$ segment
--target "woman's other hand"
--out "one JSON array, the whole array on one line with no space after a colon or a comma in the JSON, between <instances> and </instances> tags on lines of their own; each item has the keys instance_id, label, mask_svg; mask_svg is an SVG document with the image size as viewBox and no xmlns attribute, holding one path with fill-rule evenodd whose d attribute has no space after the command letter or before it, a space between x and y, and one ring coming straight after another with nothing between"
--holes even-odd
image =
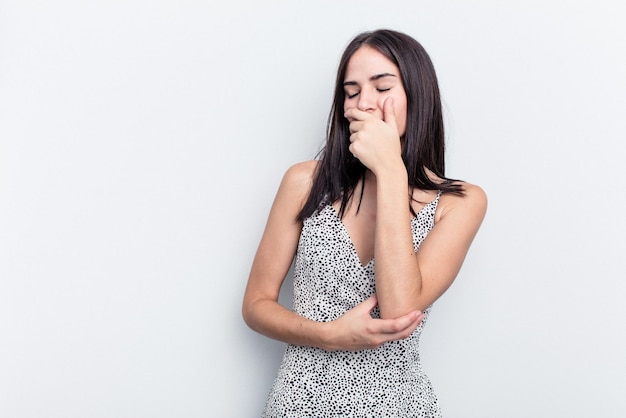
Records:
<instances>
[{"instance_id":1,"label":"woman's other hand","mask_svg":"<svg viewBox=\"0 0 626 418\"><path fill-rule=\"evenodd\" d=\"M418 327L424 316L421 311L414 311L395 319L376 319L371 317L371 311L377 306L377 299L375 294L352 309L336 320L328 323L329 334L322 348L331 351L339 350L354 351L376 348L387 342L407 338Z\"/></svg>"}]
</instances>

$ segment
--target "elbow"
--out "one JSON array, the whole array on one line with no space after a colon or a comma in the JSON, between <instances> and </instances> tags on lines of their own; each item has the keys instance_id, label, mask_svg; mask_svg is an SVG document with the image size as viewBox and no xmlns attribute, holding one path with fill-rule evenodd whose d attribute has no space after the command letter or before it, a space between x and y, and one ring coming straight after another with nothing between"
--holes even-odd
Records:
<instances>
[{"instance_id":1,"label":"elbow","mask_svg":"<svg viewBox=\"0 0 626 418\"><path fill-rule=\"evenodd\" d=\"M388 309L386 310L380 309L380 318L383 319L397 319L401 317L416 311L418 311L418 309L413 307L414 308L404 309Z\"/></svg>"},{"instance_id":2,"label":"elbow","mask_svg":"<svg viewBox=\"0 0 626 418\"><path fill-rule=\"evenodd\" d=\"M242 306L241 313L244 323L251 329L257 332L261 332L262 324L261 326L262 318L262 314L260 310L263 309L262 299L256 299L252 300L244 299Z\"/></svg>"},{"instance_id":3,"label":"elbow","mask_svg":"<svg viewBox=\"0 0 626 418\"><path fill-rule=\"evenodd\" d=\"M380 319L396 319L417 311L422 312L427 306L422 308L423 303L420 303L421 299L417 294L409 297L404 297L407 295L399 295L392 301L380 301L379 297L379 303Z\"/></svg>"},{"instance_id":4,"label":"elbow","mask_svg":"<svg viewBox=\"0 0 626 418\"><path fill-rule=\"evenodd\" d=\"M255 329L254 324L254 316L251 302L245 299L244 300L242 304L241 312L242 318L245 324L250 328L254 330Z\"/></svg>"}]
</instances>

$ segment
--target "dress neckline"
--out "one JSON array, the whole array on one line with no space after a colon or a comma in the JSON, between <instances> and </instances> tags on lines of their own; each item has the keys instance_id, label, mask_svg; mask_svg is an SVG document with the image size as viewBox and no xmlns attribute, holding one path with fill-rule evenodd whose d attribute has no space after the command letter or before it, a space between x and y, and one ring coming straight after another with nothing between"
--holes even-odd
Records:
<instances>
[{"instance_id":1,"label":"dress neckline","mask_svg":"<svg viewBox=\"0 0 626 418\"><path fill-rule=\"evenodd\" d=\"M335 219L338 223L348 242L351 249L351 253L355 256L360 268L364 270L370 265L374 263L374 257L371 257L364 265L362 260L357 251L351 236L348 230L340 216L338 212L332 203L328 203L326 208L330 207ZM421 213L428 207L434 204L437 204L442 193L440 190L437 195L434 199L423 206L420 210L416 212L416 215L411 218L411 223L418 218Z\"/></svg>"}]
</instances>

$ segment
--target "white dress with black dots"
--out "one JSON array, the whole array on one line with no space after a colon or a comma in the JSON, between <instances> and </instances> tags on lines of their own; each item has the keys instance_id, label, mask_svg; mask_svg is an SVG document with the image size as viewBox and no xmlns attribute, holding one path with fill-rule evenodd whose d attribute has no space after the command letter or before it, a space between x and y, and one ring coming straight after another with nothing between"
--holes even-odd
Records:
<instances>
[{"instance_id":1,"label":"white dress with black dots","mask_svg":"<svg viewBox=\"0 0 626 418\"><path fill-rule=\"evenodd\" d=\"M318 348L288 345L265 407L262 417L441 417L438 402L430 381L420 366L419 339L430 312L429 306L420 325L407 339L385 343L377 349L357 351L326 351ZM293 311L304 317L320 322L333 321L375 293L374 259L363 267L348 233L332 205L328 205L304 221L295 261ZM441 192L436 199L423 207L411 223L414 246L416 251L433 226L435 213ZM378 317L378 308L372 314Z\"/></svg>"}]
</instances>

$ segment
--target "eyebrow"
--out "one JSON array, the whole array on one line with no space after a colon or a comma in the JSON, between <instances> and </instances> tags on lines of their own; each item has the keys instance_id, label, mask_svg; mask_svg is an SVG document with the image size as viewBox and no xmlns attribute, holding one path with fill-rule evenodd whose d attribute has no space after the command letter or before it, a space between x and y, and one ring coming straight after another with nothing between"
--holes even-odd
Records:
<instances>
[{"instance_id":1,"label":"eyebrow","mask_svg":"<svg viewBox=\"0 0 626 418\"><path fill-rule=\"evenodd\" d=\"M387 77L397 77L396 75L389 73L380 73L382 74L377 74L370 77L370 81L374 81ZM359 84L355 81L347 81L343 83L343 86L349 86L355 85Z\"/></svg>"}]
</instances>

